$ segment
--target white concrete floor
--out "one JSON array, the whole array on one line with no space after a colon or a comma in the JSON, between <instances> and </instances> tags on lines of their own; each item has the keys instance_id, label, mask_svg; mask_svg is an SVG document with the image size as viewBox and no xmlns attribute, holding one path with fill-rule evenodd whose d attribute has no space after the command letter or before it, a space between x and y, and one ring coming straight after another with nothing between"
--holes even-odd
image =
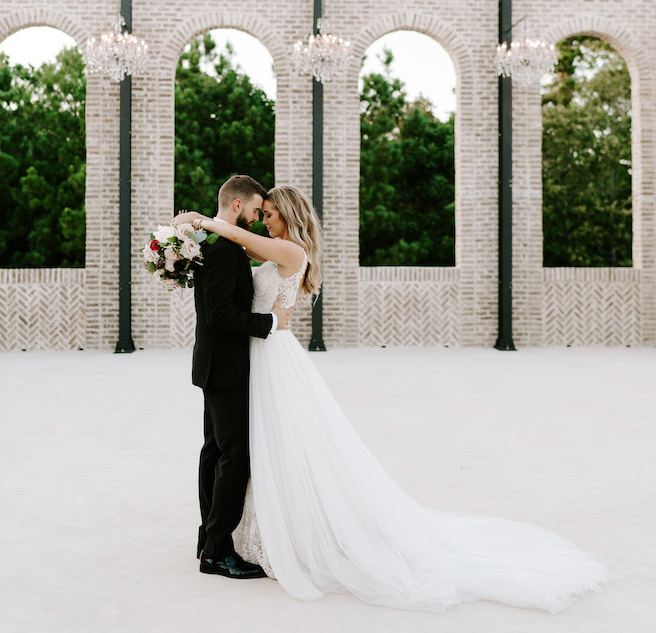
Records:
<instances>
[{"instance_id":1,"label":"white concrete floor","mask_svg":"<svg viewBox=\"0 0 656 633\"><path fill-rule=\"evenodd\" d=\"M274 580L238 581L199 574L194 552L197 526L196 470L202 432L200 391L190 385L190 352L148 351L125 355L98 352L0 353L0 631L52 633L97 632L177 633L190 631L315 633L400 631L454 633L651 633L656 630L656 349L527 349L514 353L483 349L349 349L311 355L362 436L397 480L422 503L436 509L484 513L534 522L559 532L604 561L614 578L601 594L587 594L559 615L486 603L457 606L440 615L373 607L347 595L332 595L311 604L294 600Z\"/></svg>"}]
</instances>

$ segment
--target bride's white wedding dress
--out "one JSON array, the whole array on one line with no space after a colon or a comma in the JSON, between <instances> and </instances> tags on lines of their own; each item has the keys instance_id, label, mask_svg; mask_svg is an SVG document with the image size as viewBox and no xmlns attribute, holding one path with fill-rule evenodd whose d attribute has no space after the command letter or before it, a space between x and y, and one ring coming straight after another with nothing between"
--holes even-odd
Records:
<instances>
[{"instance_id":1,"label":"bride's white wedding dress","mask_svg":"<svg viewBox=\"0 0 656 633\"><path fill-rule=\"evenodd\" d=\"M266 339L251 339L250 423L251 480L242 521L234 534L236 550L251 562L258 562L293 596L310 601L327 592L349 591L370 603L400 608L441 611L454 604L479 600L490 600L520 607L535 607L555 612L567 606L575 594L598 589L606 570L596 559L557 534L531 524L478 515L434 511L420 505L403 491L388 475L351 426L309 356L290 331L278 331ZM284 293L287 308L294 304L305 266L290 278L282 279L274 262L267 262L255 271L253 311L269 312L279 294Z\"/></svg>"}]
</instances>

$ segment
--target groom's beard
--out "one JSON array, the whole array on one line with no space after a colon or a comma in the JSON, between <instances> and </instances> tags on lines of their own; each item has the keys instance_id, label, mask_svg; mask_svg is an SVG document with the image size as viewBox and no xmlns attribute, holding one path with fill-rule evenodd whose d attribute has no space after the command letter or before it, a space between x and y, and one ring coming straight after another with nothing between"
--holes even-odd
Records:
<instances>
[{"instance_id":1,"label":"groom's beard","mask_svg":"<svg viewBox=\"0 0 656 633\"><path fill-rule=\"evenodd\" d=\"M237 226L246 230L250 230L250 225L249 221L243 213L237 218L237 223L236 221Z\"/></svg>"}]
</instances>

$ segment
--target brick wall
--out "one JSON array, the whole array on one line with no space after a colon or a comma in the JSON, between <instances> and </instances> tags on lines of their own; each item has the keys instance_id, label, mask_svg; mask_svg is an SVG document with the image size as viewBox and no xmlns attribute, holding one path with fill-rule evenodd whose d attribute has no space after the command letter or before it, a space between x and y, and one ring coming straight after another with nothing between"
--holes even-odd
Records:
<instances>
[{"instance_id":1,"label":"brick wall","mask_svg":"<svg viewBox=\"0 0 656 633\"><path fill-rule=\"evenodd\" d=\"M0 269L0 349L24 350L65 349L80 349L85 347L85 333L88 313L85 269L28 269L24 270Z\"/></svg>"},{"instance_id":2,"label":"brick wall","mask_svg":"<svg viewBox=\"0 0 656 633\"><path fill-rule=\"evenodd\" d=\"M351 41L355 58L346 76L325 86L324 187L324 337L327 347L388 344L419 344L494 345L497 325L497 144L498 140L497 81L493 58L498 37L498 2L491 0L409 0L401 5L391 0L324 0L324 13L335 32ZM410 272L360 269L358 257L359 116L358 73L360 60L369 45L384 34L399 29L417 30L436 39L450 54L457 72L456 159L456 265L454 269L415 269ZM143 269L139 250L152 226L169 221L173 204L174 134L174 71L181 50L193 37L214 27L239 28L258 38L272 54L277 80L275 172L277 184L292 183L311 193L312 111L311 79L294 74L289 58L292 45L311 31L313 3L308 0L244 0L240 3L192 0L181 5L167 0L133 0L133 33L147 40L152 57L147 75L133 79L132 251L133 337L137 348L187 347L192 342L194 314L190 295L170 294L155 286ZM631 344L656 345L656 231L653 195L654 169L654 82L652 70L655 53L656 4L648 0L554 0L548 3L514 0L514 19L525 15L542 37L556 41L576 33L590 33L607 39L624 56L631 72L633 89L634 227L635 274L613 280L614 289L625 283L627 292L607 292L609 304L630 299ZM19 349L20 283L31 286L58 284L59 292L75 292L84 306L70 338L36 319L32 340L29 328L22 333L41 347L114 349L118 330L117 256L119 137L118 86L103 77L90 76L87 91L87 253L84 274L57 273L59 281L36 275L29 283L16 271L0 274L0 288L6 321L0 349ZM573 302L571 292L554 292L553 282L542 268L540 101L537 90L514 90L514 332L516 345L555 344L550 319L560 300ZM64 30L80 44L110 26L118 4L113 0L25 0L19 4L0 0L0 40L25 26L46 25ZM310 308L299 307L293 326L304 345L310 337ZM67 325L60 313L44 313L42 318ZM625 340L610 335L605 344L625 344ZM385 326L378 331L371 324L380 323L384 309ZM426 64L426 82L432 81L430 64ZM604 311L616 320L617 309Z\"/></svg>"}]
</instances>

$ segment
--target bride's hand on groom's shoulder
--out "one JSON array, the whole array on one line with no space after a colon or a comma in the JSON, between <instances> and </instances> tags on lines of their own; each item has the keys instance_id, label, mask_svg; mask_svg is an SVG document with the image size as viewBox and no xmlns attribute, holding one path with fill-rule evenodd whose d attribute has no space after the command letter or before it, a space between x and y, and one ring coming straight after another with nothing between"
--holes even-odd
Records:
<instances>
[{"instance_id":1,"label":"bride's hand on groom's shoulder","mask_svg":"<svg viewBox=\"0 0 656 633\"><path fill-rule=\"evenodd\" d=\"M172 220L170 224L174 226L181 223L192 223L193 220L198 219L207 219L207 216L201 214L195 211L180 210L176 216Z\"/></svg>"}]
</instances>

